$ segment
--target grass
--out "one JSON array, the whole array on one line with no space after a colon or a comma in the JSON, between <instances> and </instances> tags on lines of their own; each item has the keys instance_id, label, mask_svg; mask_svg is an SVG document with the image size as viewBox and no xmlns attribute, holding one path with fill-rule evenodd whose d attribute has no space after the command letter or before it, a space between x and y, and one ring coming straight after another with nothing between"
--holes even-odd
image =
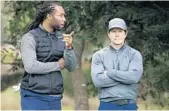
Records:
<instances>
[{"instance_id":1,"label":"grass","mask_svg":"<svg viewBox=\"0 0 169 111\"><path fill-rule=\"evenodd\" d=\"M20 110L20 96L19 92L14 92L12 88L9 88L3 92L1 92L1 110Z\"/></svg>"}]
</instances>

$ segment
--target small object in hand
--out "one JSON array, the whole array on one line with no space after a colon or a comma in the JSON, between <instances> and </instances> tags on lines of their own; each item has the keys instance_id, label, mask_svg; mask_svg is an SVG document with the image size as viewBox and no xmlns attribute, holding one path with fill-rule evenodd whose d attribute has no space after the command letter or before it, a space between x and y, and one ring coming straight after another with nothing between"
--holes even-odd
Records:
<instances>
[{"instance_id":1,"label":"small object in hand","mask_svg":"<svg viewBox=\"0 0 169 111\"><path fill-rule=\"evenodd\" d=\"M74 31L73 31L69 34L63 34L63 36L64 38L68 37L72 37L74 33Z\"/></svg>"},{"instance_id":2,"label":"small object in hand","mask_svg":"<svg viewBox=\"0 0 169 111\"><path fill-rule=\"evenodd\" d=\"M71 49L72 45L72 40L73 40L72 36L74 33L74 31L73 31L69 34L63 34L63 40L65 43L65 45L67 49Z\"/></svg>"},{"instance_id":3,"label":"small object in hand","mask_svg":"<svg viewBox=\"0 0 169 111\"><path fill-rule=\"evenodd\" d=\"M74 32L73 30L72 32L68 35L73 36Z\"/></svg>"}]
</instances>

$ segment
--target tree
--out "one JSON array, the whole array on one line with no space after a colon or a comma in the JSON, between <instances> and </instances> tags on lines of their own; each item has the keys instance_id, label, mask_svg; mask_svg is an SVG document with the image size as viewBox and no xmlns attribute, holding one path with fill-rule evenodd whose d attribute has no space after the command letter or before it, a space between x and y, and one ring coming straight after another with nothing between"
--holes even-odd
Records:
<instances>
[{"instance_id":1,"label":"tree","mask_svg":"<svg viewBox=\"0 0 169 111\"><path fill-rule=\"evenodd\" d=\"M99 25L95 25L94 23L99 24L97 23L99 15L99 14L96 13L100 7L98 4L100 3L88 2L84 1L82 2L64 2L63 5L68 8L66 8L67 13L68 17L68 21L66 29L69 30L74 30L75 32L75 40L79 41L78 43L74 43L75 49L76 47L77 59L78 59L77 68L72 75L72 77L75 99L75 109L78 110L87 110L89 109L88 102L88 96L85 82L84 77L84 75L82 71L82 57L86 42L89 41L97 40L97 36L96 35L98 34L99 28L96 29L96 26L98 27ZM96 41L95 41L96 43L98 42ZM102 32L101 30L100 32Z\"/></svg>"}]
</instances>

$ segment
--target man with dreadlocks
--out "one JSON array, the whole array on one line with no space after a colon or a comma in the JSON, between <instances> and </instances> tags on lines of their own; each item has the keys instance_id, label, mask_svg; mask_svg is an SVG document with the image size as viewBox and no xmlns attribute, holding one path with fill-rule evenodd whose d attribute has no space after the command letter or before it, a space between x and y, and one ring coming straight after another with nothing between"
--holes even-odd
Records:
<instances>
[{"instance_id":1,"label":"man with dreadlocks","mask_svg":"<svg viewBox=\"0 0 169 111\"><path fill-rule=\"evenodd\" d=\"M23 35L21 43L21 53L25 71L21 83L21 106L22 110L61 110L61 102L63 91L63 79L61 74L61 70L65 68L69 71L73 71L76 66L76 58L74 50L72 46L72 34L61 34L60 29L63 28L66 21L65 16L65 12L62 6L57 3L52 3L46 2L45 4L41 5L37 11L35 20L30 25L25 35Z\"/></svg>"}]
</instances>

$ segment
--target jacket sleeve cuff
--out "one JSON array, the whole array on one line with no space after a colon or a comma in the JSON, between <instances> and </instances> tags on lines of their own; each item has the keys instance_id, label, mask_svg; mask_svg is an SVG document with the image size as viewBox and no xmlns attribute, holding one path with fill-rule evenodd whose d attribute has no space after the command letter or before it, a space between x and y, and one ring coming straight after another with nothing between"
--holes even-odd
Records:
<instances>
[{"instance_id":1,"label":"jacket sleeve cuff","mask_svg":"<svg viewBox=\"0 0 169 111\"><path fill-rule=\"evenodd\" d=\"M66 50L70 50L74 49L73 44L72 46L68 48L66 46Z\"/></svg>"}]
</instances>

